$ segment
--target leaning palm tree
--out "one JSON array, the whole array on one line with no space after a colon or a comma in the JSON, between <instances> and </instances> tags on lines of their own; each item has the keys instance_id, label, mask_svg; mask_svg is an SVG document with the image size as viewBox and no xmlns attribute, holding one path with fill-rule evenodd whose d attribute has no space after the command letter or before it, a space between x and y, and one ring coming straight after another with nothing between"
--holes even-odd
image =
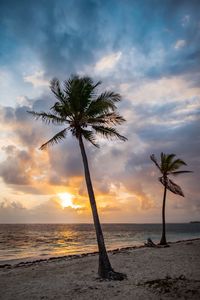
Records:
<instances>
[{"instance_id":1,"label":"leaning palm tree","mask_svg":"<svg viewBox=\"0 0 200 300\"><path fill-rule=\"evenodd\" d=\"M29 111L36 119L40 119L45 122L64 126L63 129L42 145L40 149L44 149L63 140L69 131L77 139L79 144L83 162L86 183L92 212L96 234L99 252L99 264L98 273L100 277L115 280L122 280L127 276L124 274L115 272L111 266L106 249L102 230L100 222L91 179L84 143L84 139L88 142L97 147L96 134L99 134L106 138L116 138L125 142L127 138L119 134L115 128L115 126L121 124L126 120L116 112L116 103L121 101L121 96L117 93L110 91L106 91L102 93L98 94L97 87L102 83L100 82L94 83L90 77L81 77L73 75L67 80L64 82L62 87L58 79L53 79L50 84L50 88L57 99L57 102L51 107L49 112L39 112Z\"/></svg>"},{"instance_id":2,"label":"leaning palm tree","mask_svg":"<svg viewBox=\"0 0 200 300\"><path fill-rule=\"evenodd\" d=\"M167 189L171 191L172 193L177 194L184 197L184 195L180 187L176 184L170 179L168 177L169 175L173 175L175 176L184 173L189 173L192 171L177 171L181 166L186 165L187 165L183 160L175 158L176 154L167 154L161 153L160 159L161 158L160 164L158 163L156 158L154 154L151 155L150 158L155 164L161 173L162 175L159 179L159 180L164 186L163 204L162 207L162 236L160 241L160 245L165 245L167 244L166 239L165 216L165 208Z\"/></svg>"}]
</instances>

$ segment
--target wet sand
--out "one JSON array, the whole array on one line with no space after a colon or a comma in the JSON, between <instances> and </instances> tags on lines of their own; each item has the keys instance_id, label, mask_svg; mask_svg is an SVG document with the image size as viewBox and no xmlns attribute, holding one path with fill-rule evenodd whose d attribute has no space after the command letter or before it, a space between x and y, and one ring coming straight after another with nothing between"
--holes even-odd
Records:
<instances>
[{"instance_id":1,"label":"wet sand","mask_svg":"<svg viewBox=\"0 0 200 300\"><path fill-rule=\"evenodd\" d=\"M34 262L23 262L16 264L4 264L0 266L0 299L4 300L11 299L21 300L26 299L104 299L163 299L200 299L200 239L184 241L173 243L168 248L135 247L131 247L110 251L109 256L114 269L127 274L128 279L120 282L100 280L97 275L98 259L98 253L77 255L33 261Z\"/></svg>"}]
</instances>

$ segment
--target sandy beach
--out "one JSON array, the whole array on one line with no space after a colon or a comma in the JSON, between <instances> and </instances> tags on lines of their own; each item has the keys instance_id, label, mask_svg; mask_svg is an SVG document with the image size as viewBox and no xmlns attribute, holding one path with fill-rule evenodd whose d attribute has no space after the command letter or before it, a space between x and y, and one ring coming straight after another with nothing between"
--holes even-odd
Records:
<instances>
[{"instance_id":1,"label":"sandy beach","mask_svg":"<svg viewBox=\"0 0 200 300\"><path fill-rule=\"evenodd\" d=\"M98 258L97 254L70 257L66 257L35 262L23 263L13 266L9 265L1 266L0 271L0 287L1 291L0 298L4 300L11 299L21 300L26 299L106 299L200 299L200 239L196 240L182 241L170 244L170 247L164 248L153 248L149 247L131 248L125 248L118 251L109 252L110 259L115 270L126 273L128 278L123 281L104 281L98 278L97 273Z\"/></svg>"}]
</instances>

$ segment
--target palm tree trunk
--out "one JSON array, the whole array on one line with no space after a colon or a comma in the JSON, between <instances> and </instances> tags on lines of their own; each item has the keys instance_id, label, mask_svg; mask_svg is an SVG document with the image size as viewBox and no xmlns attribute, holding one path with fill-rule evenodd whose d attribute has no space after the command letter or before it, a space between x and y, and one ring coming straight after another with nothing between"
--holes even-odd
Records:
<instances>
[{"instance_id":1,"label":"palm tree trunk","mask_svg":"<svg viewBox=\"0 0 200 300\"><path fill-rule=\"evenodd\" d=\"M91 179L90 174L88 162L84 146L81 134L79 137L79 144L81 151L83 161L85 176L86 183L91 206L94 223L96 234L99 252L99 264L98 273L101 278L106 278L116 280L123 280L125 277L125 275L114 271L111 266L106 249L104 241L103 233L101 227L96 204L93 188Z\"/></svg>"},{"instance_id":2,"label":"palm tree trunk","mask_svg":"<svg viewBox=\"0 0 200 300\"><path fill-rule=\"evenodd\" d=\"M160 241L160 245L165 245L167 244L166 239L166 233L165 218L165 207L166 199L167 189L165 184L164 189L163 201L162 212L162 236Z\"/></svg>"}]
</instances>

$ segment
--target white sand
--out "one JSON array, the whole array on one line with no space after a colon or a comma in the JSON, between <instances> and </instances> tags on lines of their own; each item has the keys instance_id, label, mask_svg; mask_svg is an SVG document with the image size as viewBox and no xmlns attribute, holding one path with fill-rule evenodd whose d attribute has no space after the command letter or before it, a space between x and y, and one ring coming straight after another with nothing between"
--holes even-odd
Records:
<instances>
[{"instance_id":1,"label":"white sand","mask_svg":"<svg viewBox=\"0 0 200 300\"><path fill-rule=\"evenodd\" d=\"M97 274L98 256L96 255L73 259L60 259L35 263L18 267L4 268L0 268L0 299L26 300L37 299L93 299L121 299L139 299L143 300L148 299L200 299L200 240L193 240L170 244L170 248L150 248L130 249L121 251L114 254L109 254L112 265L114 269L127 274L128 279L120 282L114 281L102 281L97 278ZM156 282L151 286L144 283L147 281L163 279L167 276L171 278L161 282Z\"/></svg>"}]
</instances>

